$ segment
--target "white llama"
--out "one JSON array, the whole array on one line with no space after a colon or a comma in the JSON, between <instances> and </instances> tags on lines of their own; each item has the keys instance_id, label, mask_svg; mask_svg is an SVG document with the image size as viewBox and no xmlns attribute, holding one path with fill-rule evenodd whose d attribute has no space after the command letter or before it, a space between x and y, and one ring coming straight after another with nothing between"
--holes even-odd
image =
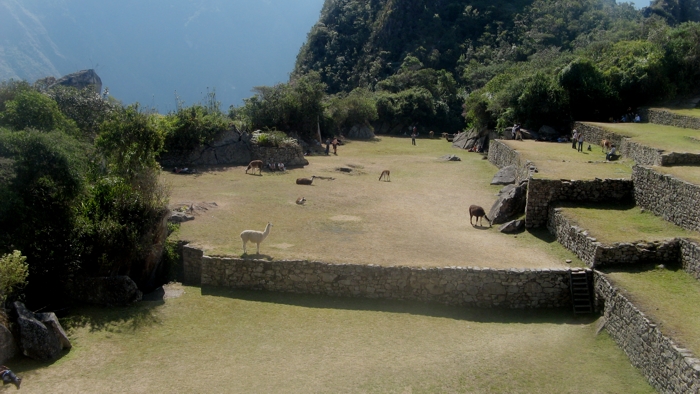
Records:
<instances>
[{"instance_id":1,"label":"white llama","mask_svg":"<svg viewBox=\"0 0 700 394\"><path fill-rule=\"evenodd\" d=\"M240 234L243 244L243 248L244 254L247 254L246 246L248 241L252 242L257 244L257 250L256 254L259 254L259 249L260 245L266 238L269 234L270 230L273 225L269 221L264 231L264 232L253 230L245 230Z\"/></svg>"}]
</instances>

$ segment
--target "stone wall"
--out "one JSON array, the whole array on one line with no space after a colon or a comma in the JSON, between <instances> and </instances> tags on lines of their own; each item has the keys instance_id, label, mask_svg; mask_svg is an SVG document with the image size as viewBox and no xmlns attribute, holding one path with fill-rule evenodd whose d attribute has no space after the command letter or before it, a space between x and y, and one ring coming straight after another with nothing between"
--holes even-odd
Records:
<instances>
[{"instance_id":1,"label":"stone wall","mask_svg":"<svg viewBox=\"0 0 700 394\"><path fill-rule=\"evenodd\" d=\"M671 239L664 241L647 242L642 241L623 243L615 243L608 245L601 243L595 238L590 236L588 232L572 223L563 213L561 208L550 207L548 225L548 230L555 235L559 243L573 252L590 267L595 268L614 265L628 265L640 263L667 264L677 263L680 258L680 251L681 239Z\"/></svg>"},{"instance_id":2,"label":"stone wall","mask_svg":"<svg viewBox=\"0 0 700 394\"><path fill-rule=\"evenodd\" d=\"M500 140L491 140L488 152L488 161L500 169L511 165L517 167L516 178L516 184L523 180L528 179L530 172L535 170L534 165L528 160L523 159L519 153L511 148Z\"/></svg>"},{"instance_id":3,"label":"stone wall","mask_svg":"<svg viewBox=\"0 0 700 394\"><path fill-rule=\"evenodd\" d=\"M700 199L700 186L678 179L670 175L659 173L650 168L641 166L634 166L632 176L634 183L634 196L638 206L644 208L685 229L695 231L700 230L700 211L697 207L697 203Z\"/></svg>"},{"instance_id":4,"label":"stone wall","mask_svg":"<svg viewBox=\"0 0 700 394\"><path fill-rule=\"evenodd\" d=\"M533 178L529 180L526 207L526 228L533 228L547 225L550 205L555 202L562 201L585 202L607 202L630 201L633 197L634 186L631 180L619 179L571 180L573 181L540 179Z\"/></svg>"},{"instance_id":5,"label":"stone wall","mask_svg":"<svg viewBox=\"0 0 700 394\"><path fill-rule=\"evenodd\" d=\"M227 165L246 165L252 160L261 160L265 163L271 162L278 163L284 163L286 167L299 167L309 165L304 155L301 146L281 147L281 148L257 146L251 142L251 134L245 133L233 129L226 131L215 141L186 154L166 153L162 155L160 159L161 165L167 168L178 166L204 166Z\"/></svg>"},{"instance_id":6,"label":"stone wall","mask_svg":"<svg viewBox=\"0 0 700 394\"><path fill-rule=\"evenodd\" d=\"M651 123L691 129L700 129L700 118L696 117L680 115L667 111L659 109L648 109L644 111L644 118Z\"/></svg>"},{"instance_id":7,"label":"stone wall","mask_svg":"<svg viewBox=\"0 0 700 394\"><path fill-rule=\"evenodd\" d=\"M187 245L183 245L182 249L183 279L184 284L197 286L201 284L202 271L201 270L201 262L204 254L202 250Z\"/></svg>"},{"instance_id":8,"label":"stone wall","mask_svg":"<svg viewBox=\"0 0 700 394\"><path fill-rule=\"evenodd\" d=\"M680 256L683 269L695 278L700 280L700 245L697 241L686 239L680 239Z\"/></svg>"},{"instance_id":9,"label":"stone wall","mask_svg":"<svg viewBox=\"0 0 700 394\"><path fill-rule=\"evenodd\" d=\"M394 266L390 267L355 264L329 264L320 262L248 260L241 259L203 256L202 252L186 246L183 251L185 274L190 277L189 283L197 283L191 276L201 269L201 285L205 285L335 296L414 300L475 307L538 308L570 307L569 269L517 269L503 270L459 267L425 268Z\"/></svg>"},{"instance_id":10,"label":"stone wall","mask_svg":"<svg viewBox=\"0 0 700 394\"><path fill-rule=\"evenodd\" d=\"M576 129L584 134L584 141L601 150L601 141L606 138L618 147L622 146L624 137L597 126L582 122L575 122L574 127Z\"/></svg>"},{"instance_id":11,"label":"stone wall","mask_svg":"<svg viewBox=\"0 0 700 394\"><path fill-rule=\"evenodd\" d=\"M595 291L599 304L604 304L605 327L612 338L627 355L633 365L640 370L654 388L662 393L700 393L700 362L689 350L681 348L661 332L660 328L635 306L601 273L597 271L594 273Z\"/></svg>"}]
</instances>

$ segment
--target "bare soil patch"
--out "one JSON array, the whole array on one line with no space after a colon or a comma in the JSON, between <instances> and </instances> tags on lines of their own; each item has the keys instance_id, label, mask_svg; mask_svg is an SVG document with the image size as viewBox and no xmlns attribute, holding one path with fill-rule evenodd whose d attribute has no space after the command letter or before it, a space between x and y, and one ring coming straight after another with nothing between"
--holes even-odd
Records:
<instances>
[{"instance_id":1,"label":"bare soil patch","mask_svg":"<svg viewBox=\"0 0 700 394\"><path fill-rule=\"evenodd\" d=\"M246 176L243 166L204 172L196 177L180 177L163 172L163 180L172 186L172 202L207 201L216 202L216 208L202 210L195 220L183 224L179 237L203 248L207 254L242 255L242 245L239 235L242 230L252 229L262 231L268 221L274 223L270 235L261 245L261 255L274 259L297 259L389 265L430 266L531 267L558 267L566 265L560 255L552 253L533 237L516 237L499 233L496 228L471 227L467 209L471 203L490 208L500 187L488 185L498 169L476 154L456 149L443 140L421 140L413 147L407 139L382 137L381 141L351 141L339 149L338 155L308 157L310 166L281 173ZM312 186L296 185L295 179L312 175L336 178L332 180L316 179ZM456 154L463 159L458 162L445 162L438 159L445 154ZM391 182L377 181L383 169L391 170ZM336 171L341 167L362 169L348 173ZM302 206L294 203L300 196L308 201Z\"/></svg>"}]
</instances>

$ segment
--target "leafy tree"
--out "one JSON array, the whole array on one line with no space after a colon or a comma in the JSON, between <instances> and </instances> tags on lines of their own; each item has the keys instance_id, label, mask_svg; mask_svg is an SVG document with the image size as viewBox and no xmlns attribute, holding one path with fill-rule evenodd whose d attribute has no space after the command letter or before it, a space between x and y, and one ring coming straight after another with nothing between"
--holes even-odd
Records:
<instances>
[{"instance_id":1,"label":"leafy tree","mask_svg":"<svg viewBox=\"0 0 700 394\"><path fill-rule=\"evenodd\" d=\"M10 296L17 290L25 286L27 282L28 270L28 266L26 262L26 257L22 255L20 251L14 250L13 252L3 255L0 259L0 306L4 307L4 305L8 298ZM2 313L3 308L0 308L0 313Z\"/></svg>"},{"instance_id":2,"label":"leafy tree","mask_svg":"<svg viewBox=\"0 0 700 394\"><path fill-rule=\"evenodd\" d=\"M558 78L559 84L568 94L572 118L578 120L605 120L612 115L609 111L617 105L614 95L608 83L608 79L588 60L579 59L571 63L560 72Z\"/></svg>"},{"instance_id":3,"label":"leafy tree","mask_svg":"<svg viewBox=\"0 0 700 394\"><path fill-rule=\"evenodd\" d=\"M108 91L106 88L104 95L94 91L93 87L87 87L80 90L72 87L57 85L46 92L57 104L61 112L68 118L75 122L84 135L94 138L98 130L99 125L107 119L112 112L116 109L117 105L113 102L107 99Z\"/></svg>"},{"instance_id":4,"label":"leafy tree","mask_svg":"<svg viewBox=\"0 0 700 394\"><path fill-rule=\"evenodd\" d=\"M338 95L330 99L325 111L326 115L333 120L333 122L338 129L349 128L355 125L364 125L368 126L378 118L377 108L373 94L365 88L357 88L346 96L342 95Z\"/></svg>"},{"instance_id":5,"label":"leafy tree","mask_svg":"<svg viewBox=\"0 0 700 394\"><path fill-rule=\"evenodd\" d=\"M0 124L19 130L30 128L43 131L60 130L73 135L77 135L78 131L74 122L63 115L59 109L57 104L49 97L34 90L24 89L15 94L13 99L5 102L5 108L4 112L0 113Z\"/></svg>"}]
</instances>

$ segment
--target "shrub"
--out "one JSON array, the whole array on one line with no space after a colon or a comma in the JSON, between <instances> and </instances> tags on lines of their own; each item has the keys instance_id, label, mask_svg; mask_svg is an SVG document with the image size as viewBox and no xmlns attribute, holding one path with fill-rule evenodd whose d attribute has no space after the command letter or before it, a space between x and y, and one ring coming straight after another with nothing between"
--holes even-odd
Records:
<instances>
[{"instance_id":1,"label":"shrub","mask_svg":"<svg viewBox=\"0 0 700 394\"><path fill-rule=\"evenodd\" d=\"M4 306L4 304L8 297L12 295L14 291L26 285L28 273L28 266L26 262L26 257L22 255L20 251L15 250L10 254L6 254L0 257L0 305Z\"/></svg>"},{"instance_id":2,"label":"shrub","mask_svg":"<svg viewBox=\"0 0 700 394\"><path fill-rule=\"evenodd\" d=\"M75 136L78 135L78 129L75 122L65 117L60 111L56 102L48 96L33 90L22 90L17 93L13 99L4 103L5 107L4 112L0 113L0 123L10 127L16 130L23 130L29 128L44 131L60 130Z\"/></svg>"},{"instance_id":3,"label":"shrub","mask_svg":"<svg viewBox=\"0 0 700 394\"><path fill-rule=\"evenodd\" d=\"M252 140L260 146L269 147L280 147L291 146L296 144L296 140L292 138L287 136L284 132L278 131L267 131L269 132L255 131L252 136Z\"/></svg>"}]
</instances>

